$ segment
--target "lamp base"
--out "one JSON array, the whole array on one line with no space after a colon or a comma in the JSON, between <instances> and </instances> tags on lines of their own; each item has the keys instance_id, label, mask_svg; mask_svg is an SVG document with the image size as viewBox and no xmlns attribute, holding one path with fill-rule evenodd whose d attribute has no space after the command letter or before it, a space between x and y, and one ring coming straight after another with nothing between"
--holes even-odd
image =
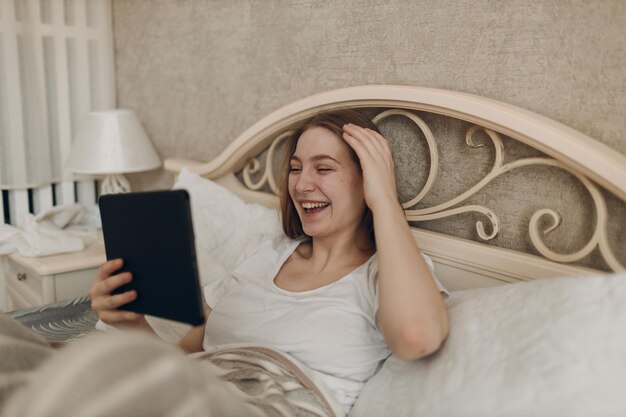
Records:
<instances>
[{"instance_id":1,"label":"lamp base","mask_svg":"<svg viewBox=\"0 0 626 417\"><path fill-rule=\"evenodd\" d=\"M104 179L101 185L101 190L100 195L111 194L126 193L130 192L130 185L127 179L121 174L108 174Z\"/></svg>"}]
</instances>

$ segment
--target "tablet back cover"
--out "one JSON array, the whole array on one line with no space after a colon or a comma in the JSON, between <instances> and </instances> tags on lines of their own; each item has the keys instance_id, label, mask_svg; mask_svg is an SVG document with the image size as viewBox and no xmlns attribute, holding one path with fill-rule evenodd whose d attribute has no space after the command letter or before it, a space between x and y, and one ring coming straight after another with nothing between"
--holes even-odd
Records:
<instances>
[{"instance_id":1,"label":"tablet back cover","mask_svg":"<svg viewBox=\"0 0 626 417\"><path fill-rule=\"evenodd\" d=\"M195 251L194 236L188 192L184 190L161 191L103 195L99 201L107 260L119 258L124 259L124 265L118 272L130 271L134 277L132 282L117 289L114 293L120 293L134 288L137 292L137 299L121 307L122 309L188 323L194 325L202 324L204 320Z\"/></svg>"}]
</instances>

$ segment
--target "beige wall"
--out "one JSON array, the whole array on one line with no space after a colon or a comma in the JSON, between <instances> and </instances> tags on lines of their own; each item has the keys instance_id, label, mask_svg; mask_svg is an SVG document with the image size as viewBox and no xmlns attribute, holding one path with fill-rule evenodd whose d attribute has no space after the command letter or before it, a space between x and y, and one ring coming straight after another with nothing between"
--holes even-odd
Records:
<instances>
[{"instance_id":1,"label":"beige wall","mask_svg":"<svg viewBox=\"0 0 626 417\"><path fill-rule=\"evenodd\" d=\"M626 154L626 1L496 1L488 0L432 1L397 0L385 1L244 0L230 1L113 0L118 105L136 109L163 158L173 156L207 160L214 157L243 130L264 115L296 99L329 89L362 84L403 84L459 90L514 104L564 123ZM134 185L145 188L166 184L166 177L152 173L132 176ZM494 184L505 192L512 187L504 212L528 199L515 193L518 185ZM504 246L528 249L526 244L519 244L520 229L499 239ZM626 253L626 240L616 235L611 239ZM448 222L443 231L461 226ZM576 206L580 193L575 192L572 202ZM470 162L464 169L472 171Z\"/></svg>"}]
</instances>

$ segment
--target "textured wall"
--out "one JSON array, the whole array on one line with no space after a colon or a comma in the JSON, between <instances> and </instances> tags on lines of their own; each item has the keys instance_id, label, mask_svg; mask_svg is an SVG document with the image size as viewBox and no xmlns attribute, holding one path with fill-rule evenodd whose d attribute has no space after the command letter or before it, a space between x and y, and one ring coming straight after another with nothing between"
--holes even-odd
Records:
<instances>
[{"instance_id":1,"label":"textured wall","mask_svg":"<svg viewBox=\"0 0 626 417\"><path fill-rule=\"evenodd\" d=\"M514 104L564 123L626 154L626 3L622 0L595 2L554 0L497 2L489 0L435 1L396 0L377 2L363 0L341 1L301 0L229 1L113 0L118 105L136 109L163 158L173 156L207 160L214 157L243 130L264 115L296 99L330 89L363 84L402 84L459 90ZM494 188L509 195L508 208L525 204L528 197L515 192L520 185L495 183ZM135 186L147 188L166 184L166 177L155 172L131 177ZM613 240L620 252L626 252L623 228ZM515 248L519 230L499 243ZM469 172L475 170L471 162L455 161ZM442 228L449 230L462 226L449 222ZM574 191L574 207L581 192ZM524 184L532 191L536 185Z\"/></svg>"}]
</instances>

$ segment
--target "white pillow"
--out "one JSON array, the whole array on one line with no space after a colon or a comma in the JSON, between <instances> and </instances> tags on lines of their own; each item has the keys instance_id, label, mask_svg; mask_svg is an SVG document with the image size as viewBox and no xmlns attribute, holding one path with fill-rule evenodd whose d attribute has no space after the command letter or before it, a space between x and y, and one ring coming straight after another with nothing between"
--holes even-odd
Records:
<instances>
[{"instance_id":1,"label":"white pillow","mask_svg":"<svg viewBox=\"0 0 626 417\"><path fill-rule=\"evenodd\" d=\"M415 361L404 361L394 357L387 360L379 372L367 383L351 413L351 417L379 415L436 417L493 416L582 417L626 415L626 272L610 276L558 278L487 288L454 292L448 303L451 325L451 333L441 349L430 357Z\"/></svg>"},{"instance_id":2,"label":"white pillow","mask_svg":"<svg viewBox=\"0 0 626 417\"><path fill-rule=\"evenodd\" d=\"M186 189L190 195L193 221L196 240L196 249L201 281L204 286L222 277L230 271L244 247L256 236L263 234L282 234L282 229L277 211L258 204L247 203L227 189L184 168L180 173L173 187L177 189Z\"/></svg>"}]
</instances>

